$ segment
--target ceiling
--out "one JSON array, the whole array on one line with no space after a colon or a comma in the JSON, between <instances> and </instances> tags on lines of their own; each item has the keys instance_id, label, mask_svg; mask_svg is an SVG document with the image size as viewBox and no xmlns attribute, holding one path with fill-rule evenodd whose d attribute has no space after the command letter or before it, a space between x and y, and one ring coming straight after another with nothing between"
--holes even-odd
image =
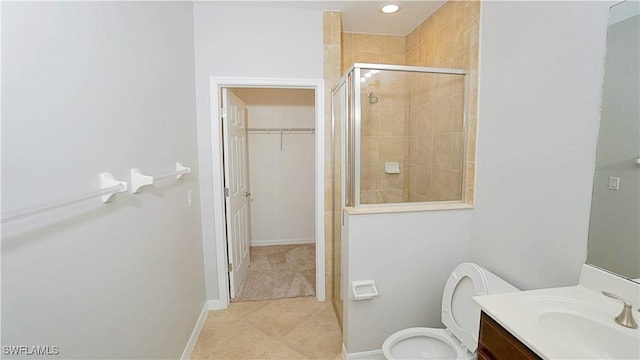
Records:
<instances>
[{"instance_id":1,"label":"ceiling","mask_svg":"<svg viewBox=\"0 0 640 360\"><path fill-rule=\"evenodd\" d=\"M316 1L312 0L284 1L253 1L237 0L235 1L212 1L215 3L223 5L265 7L290 8L341 11L343 32L370 33L392 35L406 35L418 25L427 17L434 13L446 0L410 1ZM379 9L381 5L389 2L393 2L401 5L401 10L394 14L382 14Z\"/></svg>"}]
</instances>

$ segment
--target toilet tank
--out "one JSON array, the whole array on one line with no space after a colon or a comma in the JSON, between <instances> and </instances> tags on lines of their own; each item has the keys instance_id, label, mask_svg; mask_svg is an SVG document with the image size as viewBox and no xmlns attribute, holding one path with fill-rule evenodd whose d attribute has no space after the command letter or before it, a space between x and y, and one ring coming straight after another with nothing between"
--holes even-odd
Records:
<instances>
[{"instance_id":1,"label":"toilet tank","mask_svg":"<svg viewBox=\"0 0 640 360\"><path fill-rule=\"evenodd\" d=\"M485 278L487 282L488 290L487 294L498 294L503 293L516 292L521 291L511 284L484 268L482 268Z\"/></svg>"}]
</instances>

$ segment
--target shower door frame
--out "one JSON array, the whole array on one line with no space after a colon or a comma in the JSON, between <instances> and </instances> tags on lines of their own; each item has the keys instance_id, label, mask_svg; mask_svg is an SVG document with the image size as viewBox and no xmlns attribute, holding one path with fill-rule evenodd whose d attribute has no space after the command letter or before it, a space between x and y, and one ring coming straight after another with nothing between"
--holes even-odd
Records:
<instances>
[{"instance_id":1,"label":"shower door frame","mask_svg":"<svg viewBox=\"0 0 640 360\"><path fill-rule=\"evenodd\" d=\"M379 208L390 207L396 208L426 204L467 204L465 190L467 176L465 164L467 160L468 120L469 72L459 69L412 66L365 63L354 63L345 73L334 89L338 88L341 84L349 81L348 73L354 72L351 79L353 92L346 96L352 96L353 108L352 118L343 124L343 134L351 135L351 131L348 131L349 122L352 122L351 127L353 138L351 143L353 162L345 156L342 159L345 167L349 167L343 174L343 189L349 188L352 199L346 198L344 204L355 209ZM416 202L360 204L361 146L361 101L360 97L361 87L361 71L363 69L410 72L433 73L455 75L464 75L463 116L463 161L461 182L462 186L462 196L461 200L445 201Z\"/></svg>"}]
</instances>

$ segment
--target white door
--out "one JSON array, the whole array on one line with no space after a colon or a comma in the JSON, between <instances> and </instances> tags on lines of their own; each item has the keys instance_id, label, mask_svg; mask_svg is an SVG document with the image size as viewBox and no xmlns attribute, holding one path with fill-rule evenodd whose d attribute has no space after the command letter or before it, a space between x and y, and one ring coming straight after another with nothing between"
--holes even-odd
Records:
<instances>
[{"instance_id":1,"label":"white door","mask_svg":"<svg viewBox=\"0 0 640 360\"><path fill-rule=\"evenodd\" d=\"M224 137L224 166L225 172L224 177L225 185L226 225L228 258L230 263L229 270L230 292L231 298L235 298L247 274L250 261L250 253L249 198L247 150L246 115L246 107L243 101L236 96L228 89L223 89L222 98L222 121Z\"/></svg>"}]
</instances>

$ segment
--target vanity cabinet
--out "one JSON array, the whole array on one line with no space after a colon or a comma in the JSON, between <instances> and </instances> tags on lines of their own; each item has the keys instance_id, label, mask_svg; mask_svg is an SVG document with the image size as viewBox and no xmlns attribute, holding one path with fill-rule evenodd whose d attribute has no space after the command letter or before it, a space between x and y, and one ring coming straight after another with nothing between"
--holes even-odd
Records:
<instances>
[{"instance_id":1,"label":"vanity cabinet","mask_svg":"<svg viewBox=\"0 0 640 360\"><path fill-rule=\"evenodd\" d=\"M525 360L542 359L532 351L525 345L517 339L489 316L482 312L481 319L479 341L477 356L478 360Z\"/></svg>"}]
</instances>

